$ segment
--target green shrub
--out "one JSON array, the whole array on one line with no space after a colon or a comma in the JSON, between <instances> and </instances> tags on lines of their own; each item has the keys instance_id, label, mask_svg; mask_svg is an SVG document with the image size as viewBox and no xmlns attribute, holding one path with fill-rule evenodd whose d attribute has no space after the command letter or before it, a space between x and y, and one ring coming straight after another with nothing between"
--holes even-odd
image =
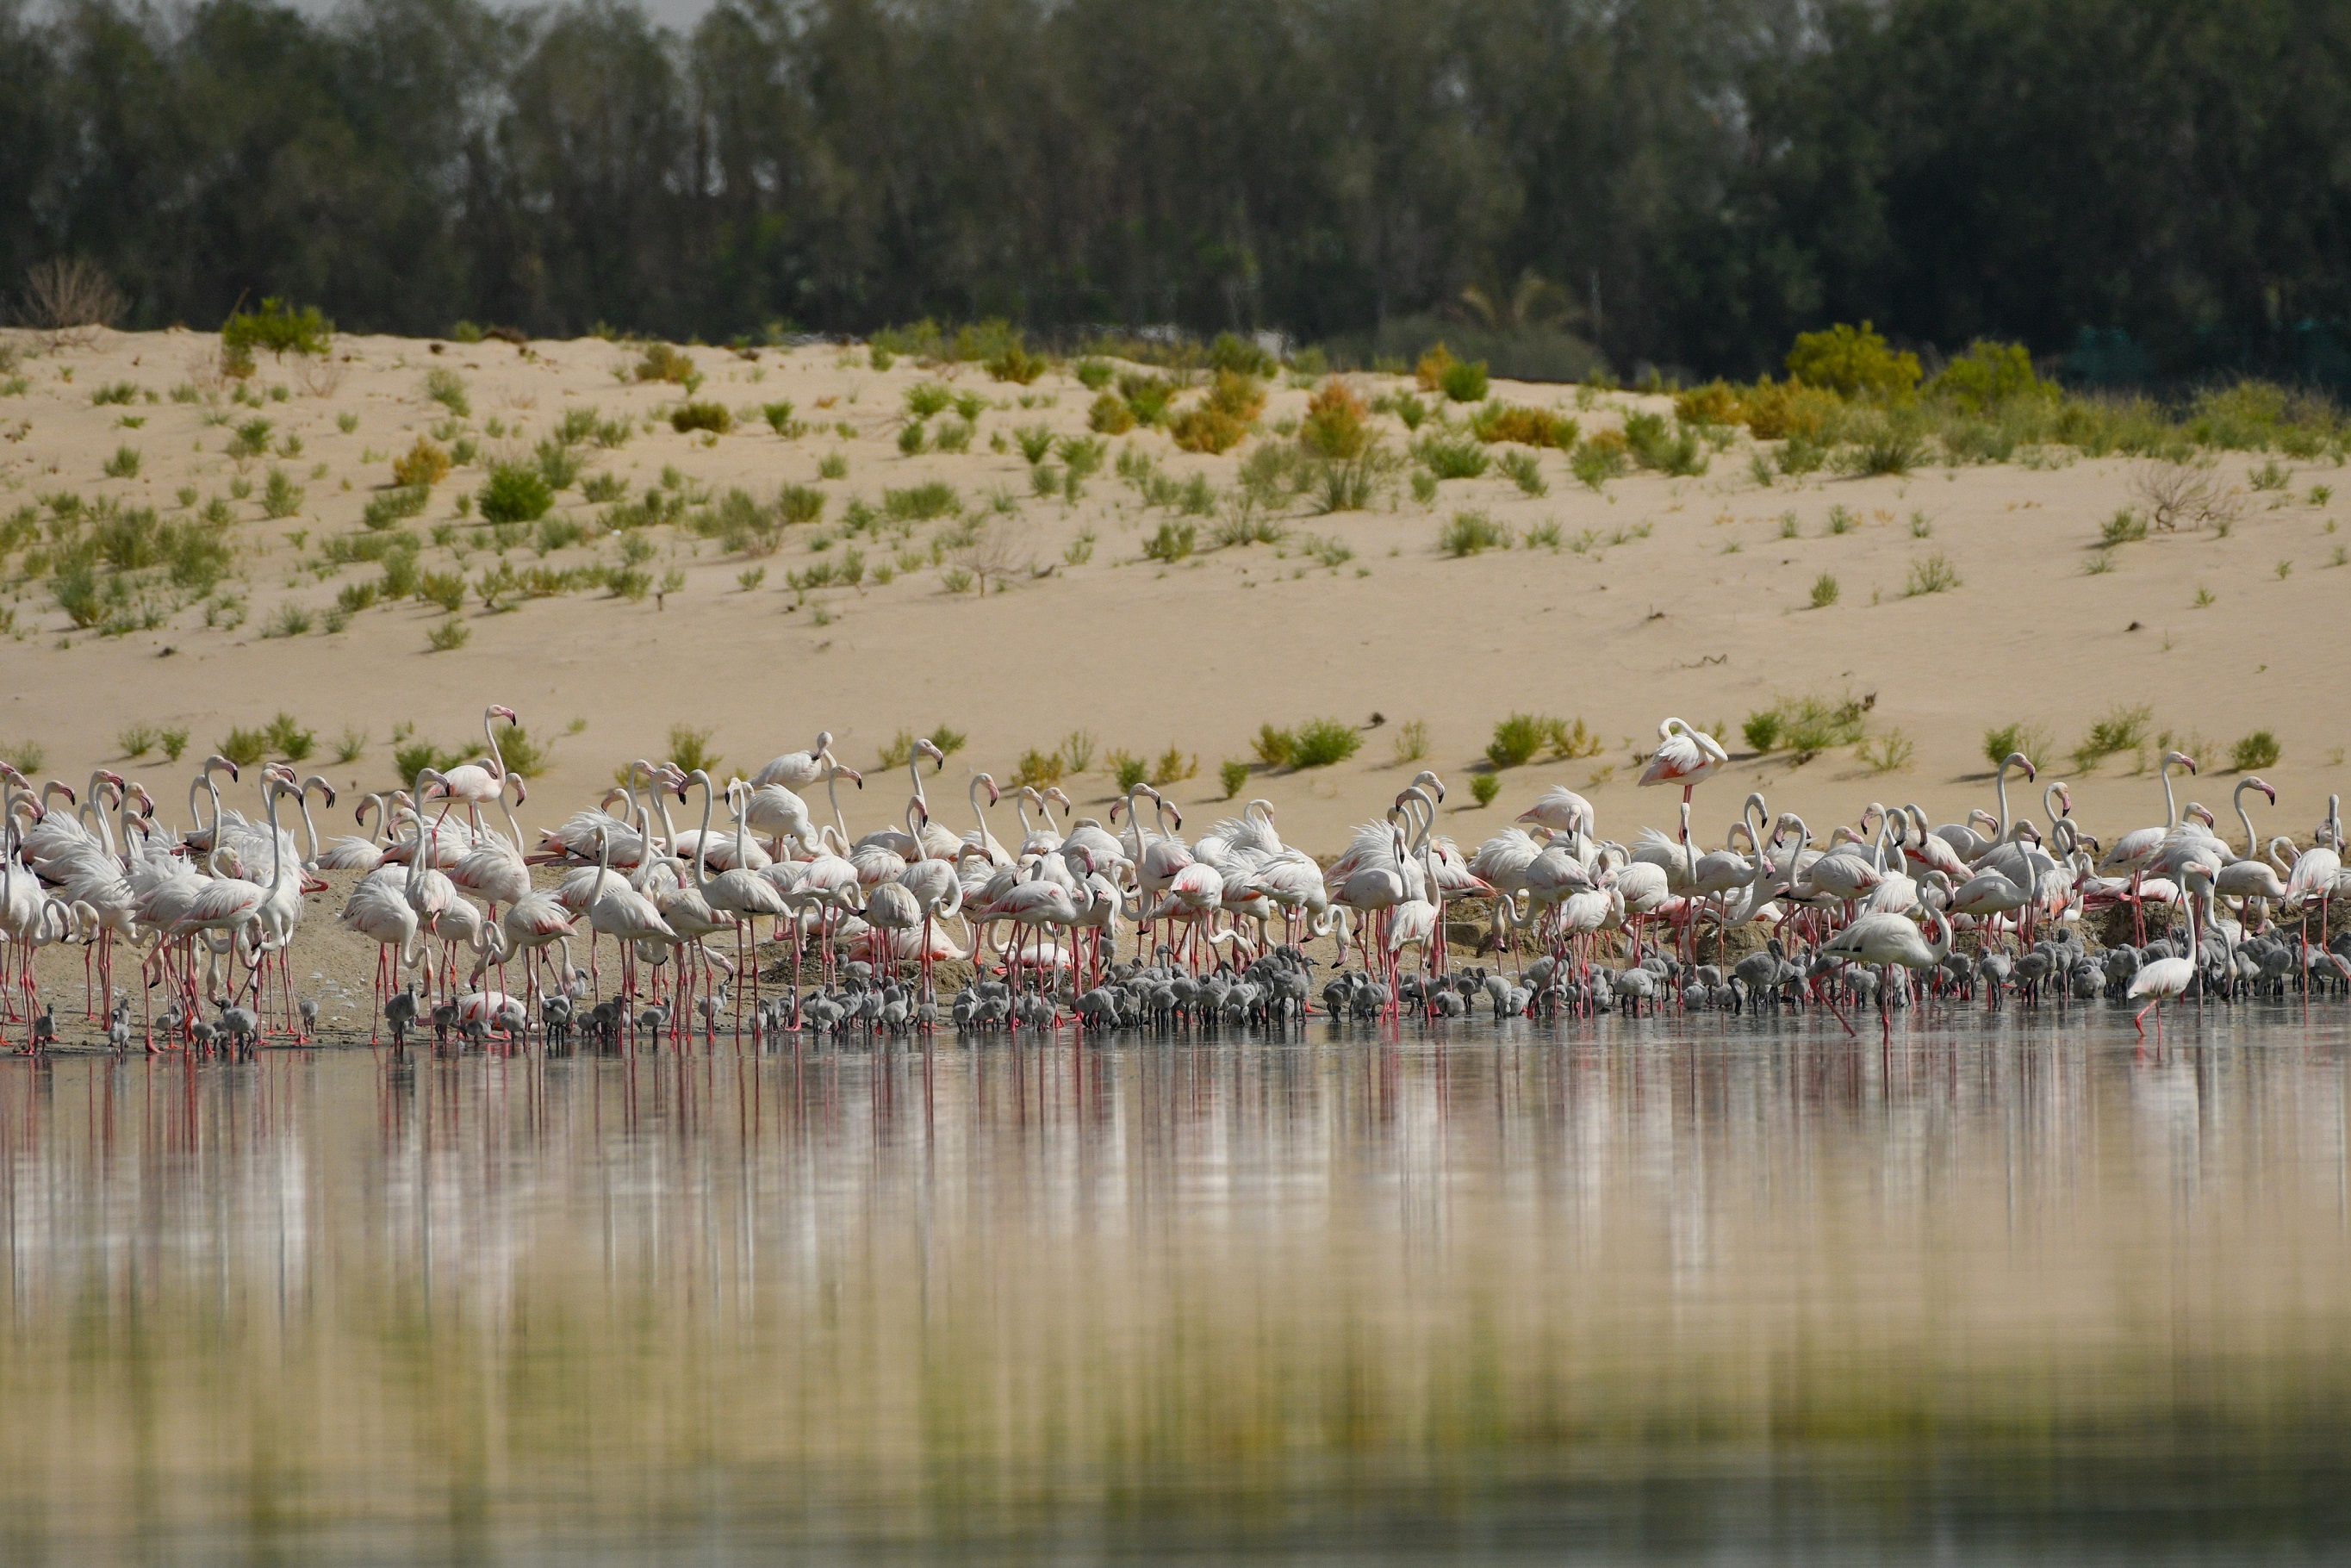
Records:
<instances>
[{"instance_id":1,"label":"green shrub","mask_svg":"<svg viewBox=\"0 0 2351 1568\"><path fill-rule=\"evenodd\" d=\"M687 774L699 770L716 774L724 759L710 747L716 728L696 729L683 723L670 727L667 740L667 759Z\"/></svg>"},{"instance_id":2,"label":"green shrub","mask_svg":"<svg viewBox=\"0 0 2351 1568\"><path fill-rule=\"evenodd\" d=\"M1541 749L1551 732L1550 722L1537 716L1514 713L1496 724L1492 739L1484 752L1489 761L1496 770L1522 766L1531 761Z\"/></svg>"},{"instance_id":3,"label":"green shrub","mask_svg":"<svg viewBox=\"0 0 2351 1568\"><path fill-rule=\"evenodd\" d=\"M1292 767L1301 769L1331 766L1353 757L1361 747L1363 737L1359 728L1334 718L1318 718L1299 726L1293 733L1290 760Z\"/></svg>"},{"instance_id":4,"label":"green shrub","mask_svg":"<svg viewBox=\"0 0 2351 1568\"><path fill-rule=\"evenodd\" d=\"M1838 470L1853 476L1904 476L1926 460L1926 447L1922 431L1915 419L1906 413L1873 413L1852 428L1853 442L1838 454Z\"/></svg>"},{"instance_id":5,"label":"green shrub","mask_svg":"<svg viewBox=\"0 0 2351 1568\"><path fill-rule=\"evenodd\" d=\"M1347 460L1360 457L1370 445L1372 435L1368 422L1368 410L1362 399L1336 376L1332 376L1312 394L1297 436L1302 447L1327 460Z\"/></svg>"},{"instance_id":6,"label":"green shrub","mask_svg":"<svg viewBox=\"0 0 2351 1568\"><path fill-rule=\"evenodd\" d=\"M2134 509L2126 507L2119 510L2100 526L2100 543L2108 549L2123 543L2142 541L2147 537L2147 524L2145 518Z\"/></svg>"},{"instance_id":7,"label":"green shrub","mask_svg":"<svg viewBox=\"0 0 2351 1568\"><path fill-rule=\"evenodd\" d=\"M1489 382L1487 361L1467 361L1456 360L1445 366L1439 376L1437 388L1450 402L1458 403L1478 403L1485 401L1489 395Z\"/></svg>"},{"instance_id":8,"label":"green shrub","mask_svg":"<svg viewBox=\"0 0 2351 1568\"><path fill-rule=\"evenodd\" d=\"M1792 377L1807 386L1832 391L1843 396L1892 402L1908 397L1920 380L1921 367L1915 353L1892 351L1866 319L1858 329L1840 323L1825 330L1799 334L1784 363Z\"/></svg>"},{"instance_id":9,"label":"green shrub","mask_svg":"<svg viewBox=\"0 0 2351 1568\"><path fill-rule=\"evenodd\" d=\"M1122 794L1132 790L1147 780L1150 767L1143 759L1122 749L1111 752L1106 759L1106 765Z\"/></svg>"},{"instance_id":10,"label":"green shrub","mask_svg":"<svg viewBox=\"0 0 2351 1568\"><path fill-rule=\"evenodd\" d=\"M1441 530L1438 542L1440 549L1447 555L1458 559L1476 554L1490 549L1507 549L1510 541L1509 532L1482 511L1456 512L1452 520Z\"/></svg>"},{"instance_id":11,"label":"green shrub","mask_svg":"<svg viewBox=\"0 0 2351 1568\"><path fill-rule=\"evenodd\" d=\"M656 342L646 345L633 371L634 379L640 382L655 382L683 385L691 380L698 380L694 361L684 351L666 343Z\"/></svg>"},{"instance_id":12,"label":"green shrub","mask_svg":"<svg viewBox=\"0 0 2351 1568\"><path fill-rule=\"evenodd\" d=\"M776 504L776 511L785 524L794 526L815 523L820 519L826 506L826 497L823 493L805 485L788 484L779 491Z\"/></svg>"},{"instance_id":13,"label":"green shrub","mask_svg":"<svg viewBox=\"0 0 2351 1568\"><path fill-rule=\"evenodd\" d=\"M1817 577L1810 591L1810 600L1813 609L1824 609L1837 602L1840 593L1840 586L1837 579L1832 574L1823 572Z\"/></svg>"},{"instance_id":14,"label":"green shrub","mask_svg":"<svg viewBox=\"0 0 2351 1568\"><path fill-rule=\"evenodd\" d=\"M2139 749L2147 745L2152 720L2151 706L2116 706L2104 717L2094 723L2072 753L2078 771L2091 771L2107 757L2122 751Z\"/></svg>"},{"instance_id":15,"label":"green shrub","mask_svg":"<svg viewBox=\"0 0 2351 1568\"><path fill-rule=\"evenodd\" d=\"M1596 493L1603 488L1607 480L1622 476L1632 469L1632 462L1629 448L1620 432L1604 430L1579 444L1570 456L1570 469L1574 477Z\"/></svg>"},{"instance_id":16,"label":"green shrub","mask_svg":"<svg viewBox=\"0 0 2351 1568\"><path fill-rule=\"evenodd\" d=\"M306 634L313 629L314 618L308 609L291 603L281 604L264 625L260 634L265 639L289 638Z\"/></svg>"},{"instance_id":17,"label":"green shrub","mask_svg":"<svg viewBox=\"0 0 2351 1568\"><path fill-rule=\"evenodd\" d=\"M2236 772L2246 772L2277 766L2282 754L2281 745L2273 732L2262 728L2251 733L2237 741L2231 749L2231 766Z\"/></svg>"},{"instance_id":18,"label":"green shrub","mask_svg":"<svg viewBox=\"0 0 2351 1568\"><path fill-rule=\"evenodd\" d=\"M247 459L260 456L266 452L272 425L269 420L256 416L242 423L236 427L225 450L228 455L235 459Z\"/></svg>"},{"instance_id":19,"label":"green shrub","mask_svg":"<svg viewBox=\"0 0 2351 1568\"><path fill-rule=\"evenodd\" d=\"M920 486L904 488L884 488L883 511L894 521L927 521L961 512L962 505L959 496L954 487L941 481L931 481Z\"/></svg>"},{"instance_id":20,"label":"green shrub","mask_svg":"<svg viewBox=\"0 0 2351 1568\"><path fill-rule=\"evenodd\" d=\"M428 632L428 645L432 652L454 651L465 645L470 638L470 628L453 613L449 618L436 625Z\"/></svg>"},{"instance_id":21,"label":"green shrub","mask_svg":"<svg viewBox=\"0 0 2351 1568\"><path fill-rule=\"evenodd\" d=\"M1972 413L1984 413L2021 400L2055 402L2060 392L2054 383L2037 377L2029 350L2022 344L1978 339L1964 354L1950 361L1926 387L1929 395L1950 402Z\"/></svg>"},{"instance_id":22,"label":"green shrub","mask_svg":"<svg viewBox=\"0 0 2351 1568\"><path fill-rule=\"evenodd\" d=\"M423 382L423 393L429 400L443 404L455 418L470 417L470 402L463 381L455 371L444 368L435 368L428 371Z\"/></svg>"},{"instance_id":23,"label":"green shrub","mask_svg":"<svg viewBox=\"0 0 2351 1568\"><path fill-rule=\"evenodd\" d=\"M984 368L994 380L1026 386L1033 382L1050 367L1048 361L1027 350L1016 335L1013 341L985 361Z\"/></svg>"},{"instance_id":24,"label":"green shrub","mask_svg":"<svg viewBox=\"0 0 2351 1568\"><path fill-rule=\"evenodd\" d=\"M1218 775L1224 799L1231 800L1247 785L1252 771L1250 764L1242 759L1228 759L1220 764Z\"/></svg>"},{"instance_id":25,"label":"green shrub","mask_svg":"<svg viewBox=\"0 0 2351 1568\"><path fill-rule=\"evenodd\" d=\"M288 351L303 356L320 356L331 351L333 324L314 307L295 308L282 298L272 297L264 298L259 310L234 312L220 330L224 348L233 356L248 361L254 350L266 350L281 359Z\"/></svg>"},{"instance_id":26,"label":"green shrub","mask_svg":"<svg viewBox=\"0 0 2351 1568\"><path fill-rule=\"evenodd\" d=\"M410 486L387 490L370 499L364 507L362 519L366 528L375 530L388 529L402 519L420 515L429 503L429 491L423 486Z\"/></svg>"},{"instance_id":27,"label":"green shrub","mask_svg":"<svg viewBox=\"0 0 2351 1568\"><path fill-rule=\"evenodd\" d=\"M234 727L216 747L219 754L237 765L240 769L249 768L261 762L268 755L269 738L266 729Z\"/></svg>"},{"instance_id":28,"label":"green shrub","mask_svg":"<svg viewBox=\"0 0 2351 1568\"><path fill-rule=\"evenodd\" d=\"M1294 759L1296 749L1296 738L1292 730L1280 729L1270 724L1264 724L1252 745L1259 761L1269 767L1277 768L1290 766Z\"/></svg>"},{"instance_id":29,"label":"green shrub","mask_svg":"<svg viewBox=\"0 0 2351 1568\"><path fill-rule=\"evenodd\" d=\"M1174 382L1164 377L1140 372L1123 372L1117 378L1117 390L1133 412L1137 422L1146 426L1162 423L1176 389Z\"/></svg>"},{"instance_id":30,"label":"green shrub","mask_svg":"<svg viewBox=\"0 0 2351 1568\"><path fill-rule=\"evenodd\" d=\"M1186 558L1194 553L1196 544L1197 526L1188 521L1179 523L1172 520L1162 522L1156 533L1142 546L1145 559L1172 563Z\"/></svg>"},{"instance_id":31,"label":"green shrub","mask_svg":"<svg viewBox=\"0 0 2351 1568\"><path fill-rule=\"evenodd\" d=\"M1502 782L1499 775L1492 773L1475 774L1470 779L1470 789L1473 799L1479 809L1489 807L1500 792Z\"/></svg>"},{"instance_id":32,"label":"green shrub","mask_svg":"<svg viewBox=\"0 0 2351 1568\"><path fill-rule=\"evenodd\" d=\"M707 431L723 434L731 431L733 423L731 413L722 404L715 402L686 402L674 407L669 416L672 426L676 432Z\"/></svg>"},{"instance_id":33,"label":"green shrub","mask_svg":"<svg viewBox=\"0 0 2351 1568\"><path fill-rule=\"evenodd\" d=\"M265 517L274 520L292 517L300 511L306 497L306 487L294 484L284 469L272 466L263 493L262 503Z\"/></svg>"},{"instance_id":34,"label":"green shrub","mask_svg":"<svg viewBox=\"0 0 2351 1568\"><path fill-rule=\"evenodd\" d=\"M1525 494L1531 497L1541 497L1548 493L1548 485L1541 471L1537 459L1530 453L1514 451L1504 454L1498 461L1497 467Z\"/></svg>"},{"instance_id":35,"label":"green shrub","mask_svg":"<svg viewBox=\"0 0 2351 1568\"><path fill-rule=\"evenodd\" d=\"M1961 586L1961 580L1954 565L1946 555L1937 552L1913 562L1906 589L1906 597L1916 597L1952 591Z\"/></svg>"},{"instance_id":36,"label":"green shrub","mask_svg":"<svg viewBox=\"0 0 2351 1568\"><path fill-rule=\"evenodd\" d=\"M2021 753L2030 759L2043 758L2053 751L2053 740L2044 729L2022 723L2012 722L2004 726L1985 730L1981 742L1981 753L1988 763L1996 768L2012 753Z\"/></svg>"},{"instance_id":37,"label":"green shrub","mask_svg":"<svg viewBox=\"0 0 2351 1568\"><path fill-rule=\"evenodd\" d=\"M298 764L307 760L315 749L316 733L303 727L292 715L280 711L273 719L266 731L266 742L271 753L287 761Z\"/></svg>"},{"instance_id":38,"label":"green shrub","mask_svg":"<svg viewBox=\"0 0 2351 1568\"><path fill-rule=\"evenodd\" d=\"M494 467L476 498L482 519L492 523L533 522L543 517L553 506L554 494L542 474L531 466L505 463Z\"/></svg>"},{"instance_id":39,"label":"green shrub","mask_svg":"<svg viewBox=\"0 0 2351 1568\"><path fill-rule=\"evenodd\" d=\"M1042 753L1031 747L1020 756L1009 780L1013 789L1029 788L1043 789L1059 783L1064 775L1064 763L1058 751Z\"/></svg>"},{"instance_id":40,"label":"green shrub","mask_svg":"<svg viewBox=\"0 0 2351 1568\"><path fill-rule=\"evenodd\" d=\"M1633 458L1642 466L1674 476L1692 476L1704 474L1711 462L1702 450L1702 441L1694 429L1676 424L1670 427L1664 415L1636 411L1625 415L1623 435Z\"/></svg>"},{"instance_id":41,"label":"green shrub","mask_svg":"<svg viewBox=\"0 0 2351 1568\"><path fill-rule=\"evenodd\" d=\"M1419 440L1412 453L1438 480L1476 478L1486 472L1489 459L1480 444L1472 435L1450 436L1434 433Z\"/></svg>"},{"instance_id":42,"label":"green shrub","mask_svg":"<svg viewBox=\"0 0 2351 1568\"><path fill-rule=\"evenodd\" d=\"M91 393L92 406L130 405L137 401L141 390L135 382L122 381L97 388Z\"/></svg>"},{"instance_id":43,"label":"green shrub","mask_svg":"<svg viewBox=\"0 0 2351 1568\"><path fill-rule=\"evenodd\" d=\"M1802 760L1834 747L1856 744L1864 737L1866 709L1865 703L1849 695L1841 699L1810 696L1782 699L1771 709L1750 715L1741 728L1748 744L1759 752L1768 752L1783 744Z\"/></svg>"},{"instance_id":44,"label":"green shrub","mask_svg":"<svg viewBox=\"0 0 2351 1568\"><path fill-rule=\"evenodd\" d=\"M556 439L547 438L537 443L535 459L539 474L552 490L559 491L570 486L578 481L580 464L569 447Z\"/></svg>"},{"instance_id":45,"label":"green shrub","mask_svg":"<svg viewBox=\"0 0 2351 1568\"><path fill-rule=\"evenodd\" d=\"M1077 379L1088 391L1099 392L1110 383L1113 373L1113 367L1102 360L1089 358L1080 361L1074 371Z\"/></svg>"}]
</instances>

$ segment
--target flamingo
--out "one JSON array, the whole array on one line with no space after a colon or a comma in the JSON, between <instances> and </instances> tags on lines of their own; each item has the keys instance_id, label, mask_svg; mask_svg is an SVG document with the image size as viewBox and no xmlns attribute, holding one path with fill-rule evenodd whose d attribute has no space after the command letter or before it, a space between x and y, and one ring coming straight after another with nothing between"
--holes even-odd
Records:
<instances>
[{"instance_id":1,"label":"flamingo","mask_svg":"<svg viewBox=\"0 0 2351 1568\"><path fill-rule=\"evenodd\" d=\"M1728 754L1712 736L1698 731L1678 717L1668 717L1659 727L1659 744L1638 781L1640 786L1679 785L1683 790L1683 803L1687 809L1696 785L1714 776L1728 761ZM1684 811L1682 842L1687 842L1687 815Z\"/></svg>"},{"instance_id":2,"label":"flamingo","mask_svg":"<svg viewBox=\"0 0 2351 1568\"><path fill-rule=\"evenodd\" d=\"M2130 980L2126 993L2128 998L2148 998L2133 1020L2143 1040L2145 1016L2165 1000L2182 997L2198 974L2199 928L2203 922L2196 908L2197 894L2210 894L2213 880L2200 864L2189 866L2185 890L2189 918L2189 948L2187 956L2159 958L2141 966ZM2161 1030L2161 1014L2158 1012L2158 1038Z\"/></svg>"},{"instance_id":3,"label":"flamingo","mask_svg":"<svg viewBox=\"0 0 2351 1568\"><path fill-rule=\"evenodd\" d=\"M495 733L494 721L502 717L511 725L519 725L514 710L495 704L484 711L483 725L489 755L486 760L463 764L440 776L444 819L454 805L462 800L466 805L469 822L478 830L480 823L479 807L501 800L507 773ZM519 797L527 800L527 787ZM419 795L420 803L431 799Z\"/></svg>"},{"instance_id":4,"label":"flamingo","mask_svg":"<svg viewBox=\"0 0 2351 1568\"><path fill-rule=\"evenodd\" d=\"M710 840L709 825L713 808L713 784L706 770L697 769L686 776L685 784L699 783L705 791L705 810L693 868L695 886L714 911L736 917L738 971L744 959L744 945L747 936L753 959L752 993L756 1009L758 980L756 963L757 919L763 915L777 919L789 913L789 906L774 883L739 862L747 829L739 803L746 787L739 781L729 782L729 804L736 816L735 831L738 864L712 879L705 874L706 853ZM742 1011L738 1003L735 1015L739 1030ZM682 785L678 791L682 800L685 790Z\"/></svg>"},{"instance_id":5,"label":"flamingo","mask_svg":"<svg viewBox=\"0 0 2351 1568\"><path fill-rule=\"evenodd\" d=\"M810 750L782 754L760 768L747 782L755 791L775 785L794 792L825 780L829 770L839 767L831 750L833 737L830 731L822 731Z\"/></svg>"}]
</instances>

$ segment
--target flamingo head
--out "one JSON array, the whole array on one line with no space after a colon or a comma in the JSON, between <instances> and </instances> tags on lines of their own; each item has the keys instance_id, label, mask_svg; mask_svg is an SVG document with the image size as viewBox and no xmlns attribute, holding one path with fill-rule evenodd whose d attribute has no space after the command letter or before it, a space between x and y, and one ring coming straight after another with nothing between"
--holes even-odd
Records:
<instances>
[{"instance_id":1,"label":"flamingo head","mask_svg":"<svg viewBox=\"0 0 2351 1568\"><path fill-rule=\"evenodd\" d=\"M79 803L78 795L72 788L61 780L51 779L45 782L41 791L45 797L51 792L62 794L68 805L76 805Z\"/></svg>"},{"instance_id":2,"label":"flamingo head","mask_svg":"<svg viewBox=\"0 0 2351 1568\"><path fill-rule=\"evenodd\" d=\"M2252 777L2245 780L2246 784L2262 791L2273 806L2276 803L2276 794L2275 789L2265 781L2257 777Z\"/></svg>"},{"instance_id":3,"label":"flamingo head","mask_svg":"<svg viewBox=\"0 0 2351 1568\"><path fill-rule=\"evenodd\" d=\"M2198 763L2192 758L2183 752L2174 750L2166 752L2163 761L2166 767L2176 765L2182 767L2192 776L2199 772Z\"/></svg>"},{"instance_id":4,"label":"flamingo head","mask_svg":"<svg viewBox=\"0 0 2351 1568\"><path fill-rule=\"evenodd\" d=\"M926 737L914 742L914 751L918 755L929 758L935 762L935 772L943 769L946 759L946 752Z\"/></svg>"},{"instance_id":5,"label":"flamingo head","mask_svg":"<svg viewBox=\"0 0 2351 1568\"><path fill-rule=\"evenodd\" d=\"M1050 786L1044 791L1044 798L1049 800L1057 801L1062 806L1065 821L1074 810L1072 800L1058 786Z\"/></svg>"},{"instance_id":6,"label":"flamingo head","mask_svg":"<svg viewBox=\"0 0 2351 1568\"><path fill-rule=\"evenodd\" d=\"M320 792L326 808L331 810L337 802L337 794L329 781L322 776L313 776L302 782L301 789L306 795L314 787Z\"/></svg>"},{"instance_id":7,"label":"flamingo head","mask_svg":"<svg viewBox=\"0 0 2351 1568\"><path fill-rule=\"evenodd\" d=\"M2065 782L2058 781L2051 787L2061 807L2061 815L2070 817L2071 806L2070 791Z\"/></svg>"},{"instance_id":8,"label":"flamingo head","mask_svg":"<svg viewBox=\"0 0 2351 1568\"><path fill-rule=\"evenodd\" d=\"M501 706L493 706L486 710L486 718L504 718L512 725L518 725L518 718L513 709Z\"/></svg>"},{"instance_id":9,"label":"flamingo head","mask_svg":"<svg viewBox=\"0 0 2351 1568\"><path fill-rule=\"evenodd\" d=\"M916 821L926 827L931 818L926 806L919 797L910 797L909 809Z\"/></svg>"},{"instance_id":10,"label":"flamingo head","mask_svg":"<svg viewBox=\"0 0 2351 1568\"><path fill-rule=\"evenodd\" d=\"M518 806L526 803L528 799L528 785L520 775L509 772L507 776L514 783Z\"/></svg>"},{"instance_id":11,"label":"flamingo head","mask_svg":"<svg viewBox=\"0 0 2351 1568\"><path fill-rule=\"evenodd\" d=\"M207 758L201 766L201 772L207 775L216 770L225 770L234 782L241 779L241 772L236 763L225 756L215 754Z\"/></svg>"},{"instance_id":12,"label":"flamingo head","mask_svg":"<svg viewBox=\"0 0 2351 1568\"><path fill-rule=\"evenodd\" d=\"M837 766L831 770L835 775L849 778L861 790L862 787L862 774L855 769L843 766Z\"/></svg>"},{"instance_id":13,"label":"flamingo head","mask_svg":"<svg viewBox=\"0 0 2351 1568\"><path fill-rule=\"evenodd\" d=\"M1432 792L1436 800L1441 804L1446 797L1445 787L1440 778L1433 770L1422 769L1405 786L1406 790L1416 788L1426 787Z\"/></svg>"},{"instance_id":14,"label":"flamingo head","mask_svg":"<svg viewBox=\"0 0 2351 1568\"><path fill-rule=\"evenodd\" d=\"M1000 791L991 774L982 771L976 775L977 780L985 787L991 807L1000 802Z\"/></svg>"},{"instance_id":15,"label":"flamingo head","mask_svg":"<svg viewBox=\"0 0 2351 1568\"><path fill-rule=\"evenodd\" d=\"M2199 803L2191 802L2183 815L2191 816L2200 821L2210 829L2217 828L2217 823L2213 812L2208 808Z\"/></svg>"},{"instance_id":16,"label":"flamingo head","mask_svg":"<svg viewBox=\"0 0 2351 1568\"><path fill-rule=\"evenodd\" d=\"M141 814L152 819L156 811L155 804L143 785L135 781L127 785L126 799L138 800L141 808Z\"/></svg>"}]
</instances>

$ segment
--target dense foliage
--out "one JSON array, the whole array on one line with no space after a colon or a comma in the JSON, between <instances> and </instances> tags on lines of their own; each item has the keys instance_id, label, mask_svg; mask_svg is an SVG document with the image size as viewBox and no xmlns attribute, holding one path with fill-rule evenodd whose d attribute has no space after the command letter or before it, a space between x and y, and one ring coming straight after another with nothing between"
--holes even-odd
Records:
<instances>
[{"instance_id":1,"label":"dense foliage","mask_svg":"<svg viewBox=\"0 0 2351 1568\"><path fill-rule=\"evenodd\" d=\"M61 255L98 259L130 297L131 323L218 326L241 298L316 301L343 330L448 331L459 317L563 335L602 323L681 338L1006 316L1049 338L1090 322L1280 329L1354 354L1415 355L1438 335L1499 374L1567 364L1590 341L1623 371L1646 360L1702 373L1776 371L1796 331L1865 319L1896 346L1953 353L1980 336L2021 340L2088 380L2127 381L2231 365L2343 381L2337 324L2350 318L2351 9L2304 0L725 0L682 37L610 0L508 13L465 0L355 0L326 20L238 0L165 13L113 0L0 7L0 280Z\"/></svg>"}]
</instances>

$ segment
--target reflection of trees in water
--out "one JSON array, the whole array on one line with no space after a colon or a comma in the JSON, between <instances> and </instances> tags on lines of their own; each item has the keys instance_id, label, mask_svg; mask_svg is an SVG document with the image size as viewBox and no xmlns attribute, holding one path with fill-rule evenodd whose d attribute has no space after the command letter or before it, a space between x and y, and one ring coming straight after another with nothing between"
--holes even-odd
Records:
<instances>
[{"instance_id":1,"label":"reflection of trees in water","mask_svg":"<svg viewBox=\"0 0 2351 1568\"><path fill-rule=\"evenodd\" d=\"M2139 1057L2107 1030L1960 1015L1886 1048L1788 1020L1494 1036L1186 1040L823 1051L386 1061L355 1050L201 1070L71 1059L0 1079L11 1319L0 1366L0 1500L34 1495L69 1450L87 1531L154 1509L190 1519L255 1479L412 1523L445 1515L452 1467L466 1470L496 1522L643 1523L697 1496L705 1466L792 1480L762 1504L804 1524L853 1500L921 1539L966 1509L1000 1522L1137 1506L1226 1510L1355 1466L1401 1490L1683 1462L1670 1458L1865 1438L1861 1462L1899 1476L1929 1450L2001 1455L2023 1434L2124 1426L2158 1450L2185 1419L2261 1444L2309 1441L2345 1381L2344 1075L2339 1055L2278 1025L2214 1021L2213 1045Z\"/></svg>"}]
</instances>

